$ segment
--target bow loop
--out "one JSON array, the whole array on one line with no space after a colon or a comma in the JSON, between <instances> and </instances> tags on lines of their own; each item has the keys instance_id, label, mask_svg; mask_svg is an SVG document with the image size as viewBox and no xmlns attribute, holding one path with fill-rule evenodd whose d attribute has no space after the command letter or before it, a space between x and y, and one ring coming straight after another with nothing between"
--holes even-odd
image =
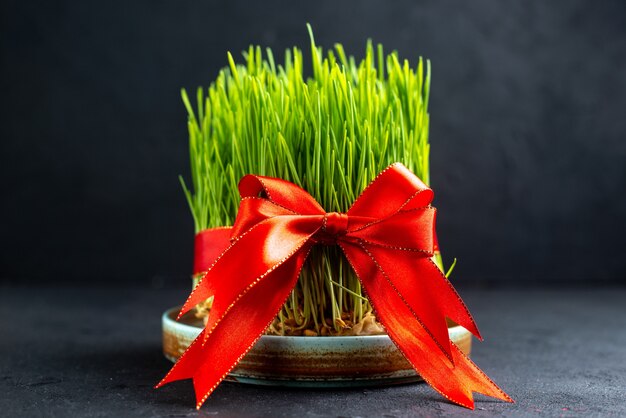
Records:
<instances>
[{"instance_id":1,"label":"bow loop","mask_svg":"<svg viewBox=\"0 0 626 418\"><path fill-rule=\"evenodd\" d=\"M351 225L348 235L367 243L392 250L413 251L415 257L427 256L431 258L434 254L435 219L436 209L429 206L407 210L402 210L386 218L375 220L368 218L351 218Z\"/></svg>"},{"instance_id":2,"label":"bow loop","mask_svg":"<svg viewBox=\"0 0 626 418\"><path fill-rule=\"evenodd\" d=\"M264 198L246 196L241 199L238 213L233 227L231 233L233 239L240 236L255 225L269 218L284 215L296 215L296 213L276 204L269 200Z\"/></svg>"},{"instance_id":3,"label":"bow loop","mask_svg":"<svg viewBox=\"0 0 626 418\"><path fill-rule=\"evenodd\" d=\"M424 183L401 163L396 163L391 165L377 176L355 201L347 213L351 216L355 215L380 219L388 217L401 210L428 206L432 201L434 194Z\"/></svg>"},{"instance_id":4,"label":"bow loop","mask_svg":"<svg viewBox=\"0 0 626 418\"><path fill-rule=\"evenodd\" d=\"M239 190L242 198L249 197L259 197L264 198L295 213L305 215L322 215L326 212L313 197L302 188L290 182L280 179L262 176L250 175L246 175L239 182Z\"/></svg>"}]
</instances>

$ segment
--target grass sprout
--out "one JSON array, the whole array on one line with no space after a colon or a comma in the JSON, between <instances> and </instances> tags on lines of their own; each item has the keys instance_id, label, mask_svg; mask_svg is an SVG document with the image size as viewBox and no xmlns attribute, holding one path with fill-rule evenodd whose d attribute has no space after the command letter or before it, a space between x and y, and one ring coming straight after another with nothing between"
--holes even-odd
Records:
<instances>
[{"instance_id":1,"label":"grass sprout","mask_svg":"<svg viewBox=\"0 0 626 418\"><path fill-rule=\"evenodd\" d=\"M252 45L243 54L243 61L239 62L228 52L227 63L207 89L199 88L193 98L182 89L182 99L188 113L189 148L191 165L191 183L180 180L194 220L196 233L211 227L233 224L239 204L237 184L242 176L250 173L286 179L304 188L328 211L345 212L360 193L377 174L393 162L400 161L429 185L429 114L430 62L420 58L415 67L399 57L396 51L385 55L382 45L367 41L364 57L360 61L346 54L341 43L326 51L315 44L312 29L308 26L310 36L309 77L305 76L305 61L302 50L294 47L285 51L283 63L277 63L271 50ZM341 332L342 323L359 323L372 310L355 275L336 247L313 248L296 287L277 318L279 332L297 335L307 329L310 335L331 335Z\"/></svg>"}]
</instances>

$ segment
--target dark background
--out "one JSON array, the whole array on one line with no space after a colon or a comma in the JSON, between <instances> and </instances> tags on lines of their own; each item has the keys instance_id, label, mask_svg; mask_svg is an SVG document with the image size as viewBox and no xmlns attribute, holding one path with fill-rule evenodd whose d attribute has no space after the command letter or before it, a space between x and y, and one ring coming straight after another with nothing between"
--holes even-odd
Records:
<instances>
[{"instance_id":1,"label":"dark background","mask_svg":"<svg viewBox=\"0 0 626 418\"><path fill-rule=\"evenodd\" d=\"M445 257L460 259L453 279L459 284L625 283L626 175L626 3L621 1L526 1L418 2L412 1L253 2L227 1L3 1L0 14L0 176L0 280L7 282L82 282L154 284L186 279L191 268L193 225L176 175L188 175L186 115L178 94L181 87L207 86L226 63L226 50L238 54L251 43L272 47L277 53L295 44L309 51L305 22L312 23L318 44L327 48L341 41L348 52L360 57L368 37L415 63L420 54L432 60L433 74L431 105L432 177L439 209L438 230Z\"/></svg>"}]
</instances>

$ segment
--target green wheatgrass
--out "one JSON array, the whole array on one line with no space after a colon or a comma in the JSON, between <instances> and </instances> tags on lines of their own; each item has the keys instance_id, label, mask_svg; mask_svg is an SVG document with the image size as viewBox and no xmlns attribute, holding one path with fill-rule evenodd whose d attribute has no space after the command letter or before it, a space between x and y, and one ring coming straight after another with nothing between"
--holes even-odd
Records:
<instances>
[{"instance_id":1,"label":"green wheatgrass","mask_svg":"<svg viewBox=\"0 0 626 418\"><path fill-rule=\"evenodd\" d=\"M312 77L303 76L303 52L295 47L285 52L284 64L276 64L271 50L251 46L244 54L244 64L238 64L228 52L228 67L223 68L207 90L197 89L195 109L186 91L182 89L182 98L187 109L192 189L181 180L194 220L196 233L208 228L233 224L240 201L237 185L241 177L250 173L287 179L304 188L328 211L344 212L375 176L393 162L401 162L429 185L429 107L430 63L421 59L413 69L406 60L400 61L396 52L385 55L380 44L375 49L370 40L367 44L364 59L358 61L345 53L342 45L336 44L333 50L324 51L315 44L312 32L308 26L311 43ZM320 333L323 327L339 333L345 319L357 324L371 308L355 275L336 247L316 246L311 253L297 285L279 315L280 322L290 321L292 331L308 329Z\"/></svg>"}]
</instances>

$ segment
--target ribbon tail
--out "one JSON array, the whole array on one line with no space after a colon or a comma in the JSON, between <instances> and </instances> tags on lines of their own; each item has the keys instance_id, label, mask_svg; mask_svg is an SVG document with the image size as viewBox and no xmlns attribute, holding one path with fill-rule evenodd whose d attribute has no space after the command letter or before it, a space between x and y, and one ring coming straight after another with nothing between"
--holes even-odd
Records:
<instances>
[{"instance_id":1,"label":"ribbon tail","mask_svg":"<svg viewBox=\"0 0 626 418\"><path fill-rule=\"evenodd\" d=\"M183 355L159 384L157 388L176 380L192 378L197 400L196 407L199 408L218 385L254 345L275 317L296 284L299 275L311 246L307 244L286 261L271 272L262 280L241 296L216 326L206 343L202 344L206 330L198 336Z\"/></svg>"},{"instance_id":2,"label":"ribbon tail","mask_svg":"<svg viewBox=\"0 0 626 418\"><path fill-rule=\"evenodd\" d=\"M409 251L393 250L376 246L361 244L362 248L367 252L385 274L388 281L390 281L402 296L407 304L446 352L450 355L446 317L465 328L482 340L480 333L467 307L450 282L429 257L416 257L414 253Z\"/></svg>"},{"instance_id":3,"label":"ribbon tail","mask_svg":"<svg viewBox=\"0 0 626 418\"><path fill-rule=\"evenodd\" d=\"M474 408L473 391L509 402L514 401L505 393L452 343L450 342L452 362L446 357L432 336L423 326L398 292L385 277L379 266L363 248L355 244L341 243L340 245L366 291L378 318L385 327L388 334L414 368L428 384L450 401L470 409Z\"/></svg>"}]
</instances>

